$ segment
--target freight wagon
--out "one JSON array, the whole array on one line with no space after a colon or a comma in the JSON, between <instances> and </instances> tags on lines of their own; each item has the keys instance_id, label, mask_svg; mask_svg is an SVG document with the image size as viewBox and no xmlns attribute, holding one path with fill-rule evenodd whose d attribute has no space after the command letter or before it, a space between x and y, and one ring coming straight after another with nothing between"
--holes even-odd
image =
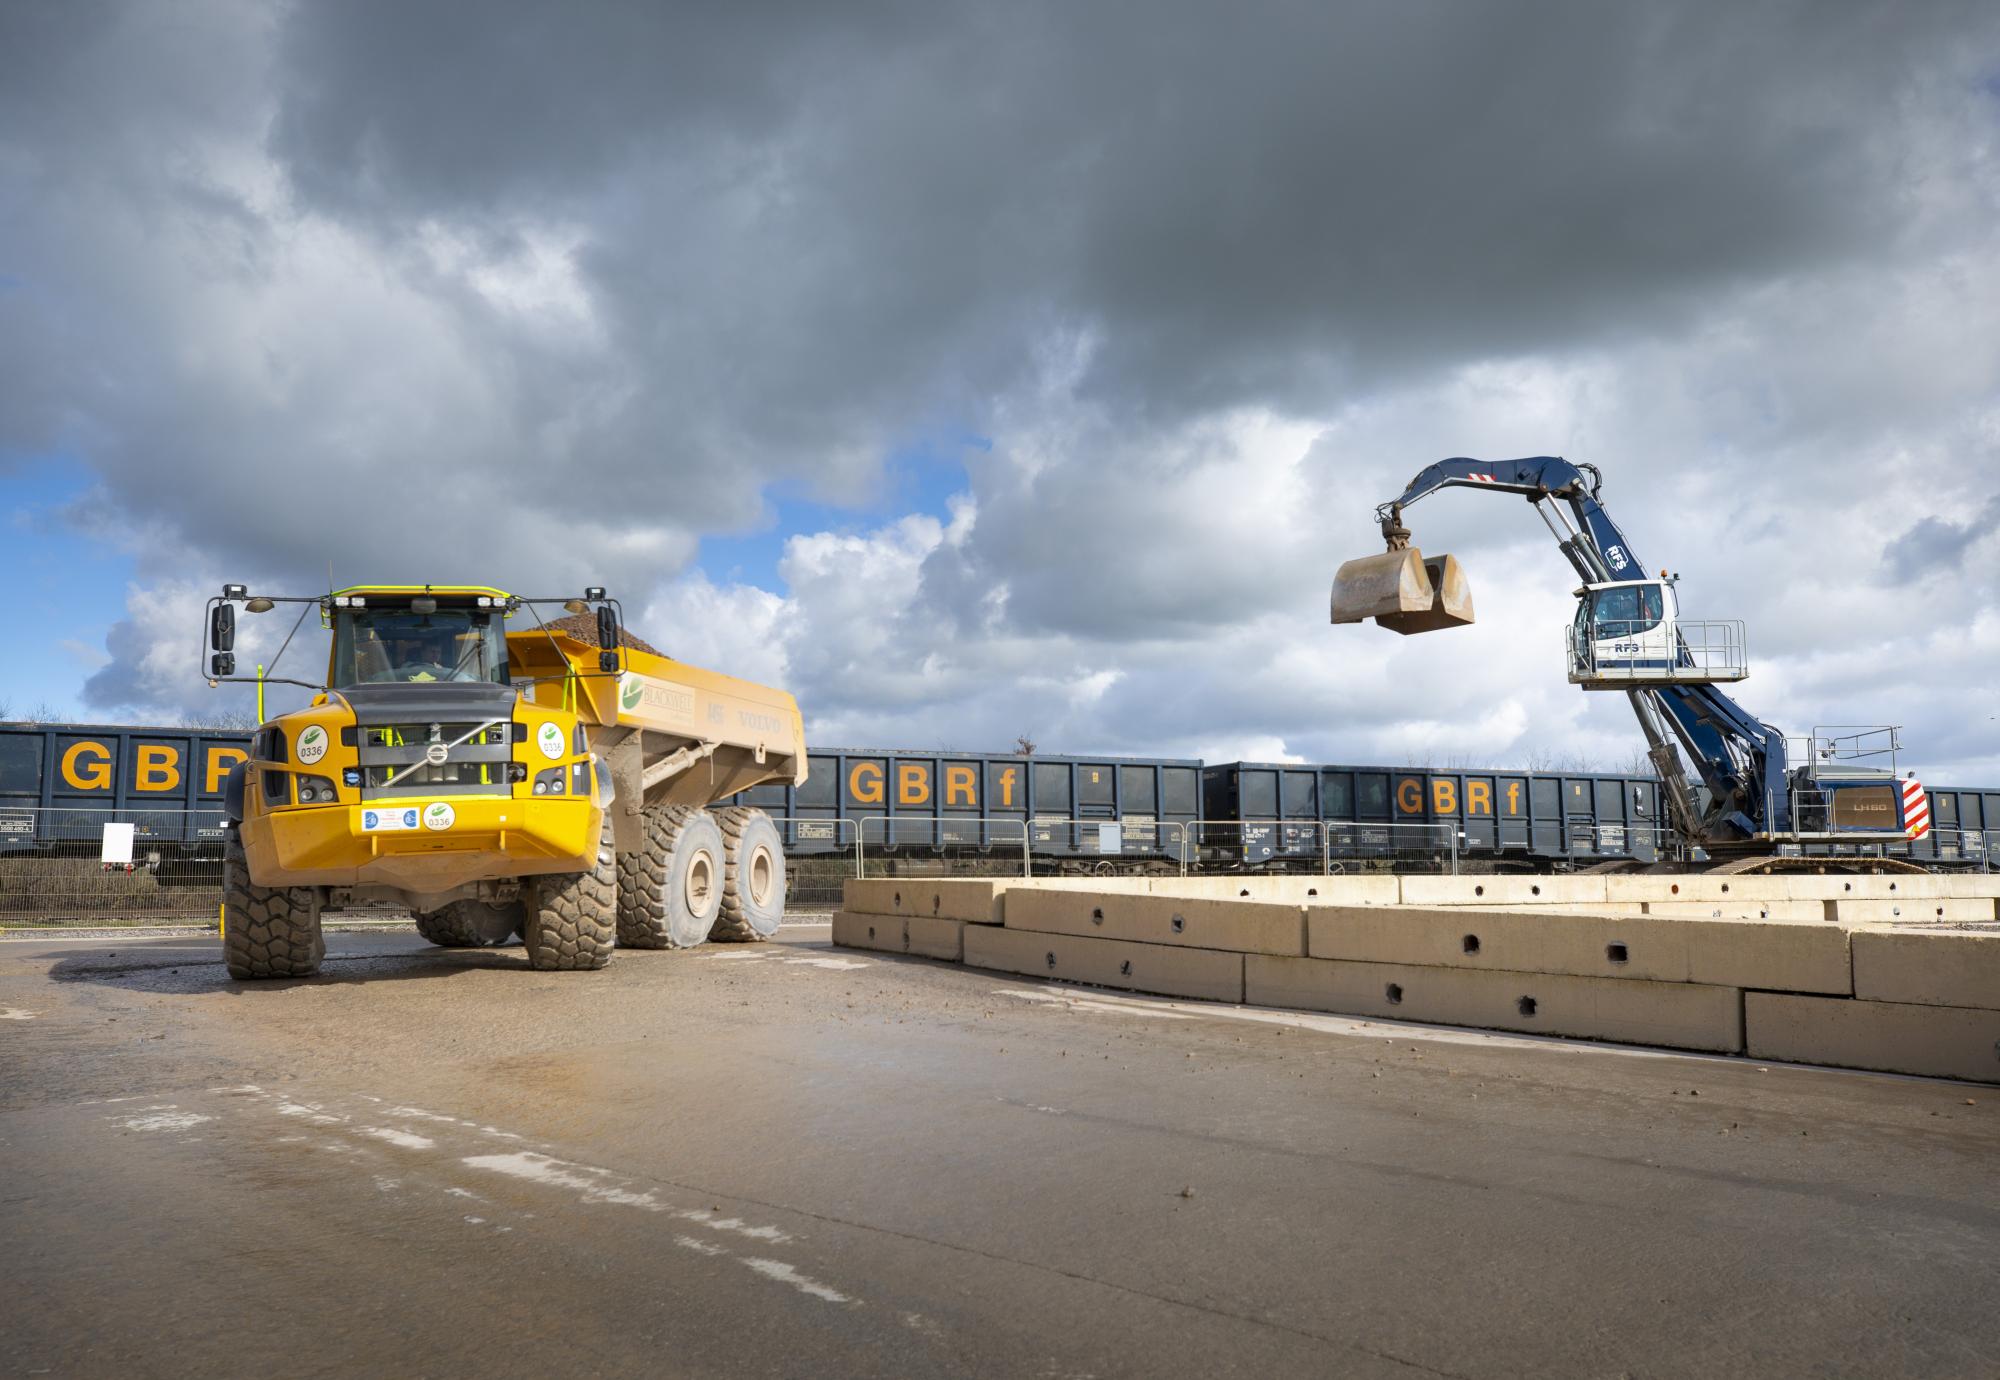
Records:
<instances>
[{"instance_id":1,"label":"freight wagon","mask_svg":"<svg viewBox=\"0 0 2000 1380\"><path fill-rule=\"evenodd\" d=\"M1199 760L902 752L886 749L834 749L811 753L805 783L764 785L742 794L737 802L758 806L780 821L789 854L806 857L844 853L914 861L945 854L1031 854L1037 871L1084 872L1143 870L1177 871L1201 809Z\"/></svg>"},{"instance_id":2,"label":"freight wagon","mask_svg":"<svg viewBox=\"0 0 2000 1380\"><path fill-rule=\"evenodd\" d=\"M1455 770L1240 762L1207 766L1203 773L1204 818L1234 823L1233 828L1204 827L1201 862L1212 869L1319 870L1324 865L1443 861L1452 857L1500 870L1547 871L1626 861L1643 864L1658 860L1663 839L1660 786L1653 776Z\"/></svg>"},{"instance_id":3,"label":"freight wagon","mask_svg":"<svg viewBox=\"0 0 2000 1380\"><path fill-rule=\"evenodd\" d=\"M249 735L237 732L80 724L0 724L0 854L89 851L94 857L107 821L135 824L134 860L152 867L193 863L193 867L167 868L197 881L218 879L225 821L221 790L232 766L248 757Z\"/></svg>"},{"instance_id":4,"label":"freight wagon","mask_svg":"<svg viewBox=\"0 0 2000 1380\"><path fill-rule=\"evenodd\" d=\"M1658 781L1644 776L1241 762L1206 766L1198 760L828 749L812 753L806 783L760 787L739 797L779 819L789 854L804 858L864 854L890 860L1029 853L1036 873L1180 870L1286 870L1447 862L1452 851L1471 868L1547 871L1626 861L1642 865L1672 850ZM232 731L83 724L0 724L0 853L95 851L106 821L134 822L139 862L198 880L217 877L224 822L220 790L231 766L248 755L249 735ZM1930 787L1934 826L1929 834L1888 852L1939 869L1986 868L2000 845L2000 790Z\"/></svg>"}]
</instances>

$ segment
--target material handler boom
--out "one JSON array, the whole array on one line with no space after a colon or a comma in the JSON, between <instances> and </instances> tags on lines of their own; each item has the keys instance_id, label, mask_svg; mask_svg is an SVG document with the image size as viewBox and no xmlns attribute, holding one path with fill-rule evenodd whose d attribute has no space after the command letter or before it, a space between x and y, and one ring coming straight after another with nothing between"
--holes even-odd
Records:
<instances>
[{"instance_id":1,"label":"material handler boom","mask_svg":"<svg viewBox=\"0 0 2000 1380\"><path fill-rule=\"evenodd\" d=\"M1740 622L1687 620L1678 616L1677 576L1649 577L1631 542L1601 502L1602 476L1596 467L1544 456L1496 462L1453 457L1422 469L1400 496L1376 509L1388 552L1344 563L1333 587L1332 622L1375 621L1400 633L1432 631L1473 622L1470 588L1453 556L1423 559L1402 519L1409 506L1445 488L1464 487L1519 495L1536 508L1580 579L1578 609L1567 634L1569 680L1587 690L1621 690L1627 695L1648 742L1649 757L1664 784L1674 825L1684 841L1720 859L1771 853L1786 843L1900 841L1928 830L1928 813L1919 783L1895 780L1896 728L1816 729L1809 739L1792 742L1717 687L1748 675ZM1683 751L1699 773L1700 793L1682 760ZM1889 769L1856 763L1887 756Z\"/></svg>"}]
</instances>

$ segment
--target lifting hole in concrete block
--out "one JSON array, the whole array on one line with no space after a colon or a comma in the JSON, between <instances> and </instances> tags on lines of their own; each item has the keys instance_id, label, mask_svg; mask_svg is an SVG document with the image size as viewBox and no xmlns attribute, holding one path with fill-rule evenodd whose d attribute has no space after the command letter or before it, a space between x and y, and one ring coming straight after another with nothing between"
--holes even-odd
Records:
<instances>
[{"instance_id":1,"label":"lifting hole in concrete block","mask_svg":"<svg viewBox=\"0 0 2000 1380\"><path fill-rule=\"evenodd\" d=\"M941 908L941 896L934 894L933 899L933 912L934 916L938 913Z\"/></svg>"},{"instance_id":2,"label":"lifting hole in concrete block","mask_svg":"<svg viewBox=\"0 0 2000 1380\"><path fill-rule=\"evenodd\" d=\"M1463 937L1462 944L1463 952L1467 954L1477 954L1480 950L1480 941L1477 935L1468 934Z\"/></svg>"},{"instance_id":3,"label":"lifting hole in concrete block","mask_svg":"<svg viewBox=\"0 0 2000 1380\"><path fill-rule=\"evenodd\" d=\"M1101 925L1104 921L1104 913L1102 907L1093 908L1091 917L1093 924Z\"/></svg>"},{"instance_id":4,"label":"lifting hole in concrete block","mask_svg":"<svg viewBox=\"0 0 2000 1380\"><path fill-rule=\"evenodd\" d=\"M1057 965L1057 959L1054 951L1050 951L1045 954L1045 959L1047 967L1051 970L1055 969Z\"/></svg>"},{"instance_id":5,"label":"lifting hole in concrete block","mask_svg":"<svg viewBox=\"0 0 2000 1380\"><path fill-rule=\"evenodd\" d=\"M1122 960L1120 966L1120 972L1121 976L1131 976L1131 960Z\"/></svg>"},{"instance_id":6,"label":"lifting hole in concrete block","mask_svg":"<svg viewBox=\"0 0 2000 1380\"><path fill-rule=\"evenodd\" d=\"M868 937L872 940L876 938L876 929L873 925L869 926L867 931Z\"/></svg>"},{"instance_id":7,"label":"lifting hole in concrete block","mask_svg":"<svg viewBox=\"0 0 2000 1380\"><path fill-rule=\"evenodd\" d=\"M899 891L893 894L893 905L900 908L901 900L902 899Z\"/></svg>"},{"instance_id":8,"label":"lifting hole in concrete block","mask_svg":"<svg viewBox=\"0 0 2000 1380\"><path fill-rule=\"evenodd\" d=\"M1541 888L1538 883L1531 886L1531 894L1538 897L1541 893Z\"/></svg>"},{"instance_id":9,"label":"lifting hole in concrete block","mask_svg":"<svg viewBox=\"0 0 2000 1380\"><path fill-rule=\"evenodd\" d=\"M1185 928L1185 920L1182 915L1177 913L1171 917L1170 925L1173 933L1179 934L1184 932Z\"/></svg>"},{"instance_id":10,"label":"lifting hole in concrete block","mask_svg":"<svg viewBox=\"0 0 2000 1380\"><path fill-rule=\"evenodd\" d=\"M1307 893L1306 894L1310 897L1314 897L1319 894L1316 888L1308 888Z\"/></svg>"},{"instance_id":11,"label":"lifting hole in concrete block","mask_svg":"<svg viewBox=\"0 0 2000 1380\"><path fill-rule=\"evenodd\" d=\"M1388 983L1385 988L1385 998L1391 1004L1401 1004L1403 997L1403 988L1397 983Z\"/></svg>"},{"instance_id":12,"label":"lifting hole in concrete block","mask_svg":"<svg viewBox=\"0 0 2000 1380\"><path fill-rule=\"evenodd\" d=\"M1239 890L1239 897L1248 898L1251 894L1250 889L1245 888Z\"/></svg>"},{"instance_id":13,"label":"lifting hole in concrete block","mask_svg":"<svg viewBox=\"0 0 2000 1380\"><path fill-rule=\"evenodd\" d=\"M1521 996L1517 1002L1517 1012L1523 1017L1534 1017L1537 1012L1537 1000L1530 996Z\"/></svg>"},{"instance_id":14,"label":"lifting hole in concrete block","mask_svg":"<svg viewBox=\"0 0 2000 1380\"><path fill-rule=\"evenodd\" d=\"M1483 885L1475 885L1474 891L1475 897L1483 897L1484 893L1484 889Z\"/></svg>"},{"instance_id":15,"label":"lifting hole in concrete block","mask_svg":"<svg viewBox=\"0 0 2000 1380\"><path fill-rule=\"evenodd\" d=\"M1626 963L1629 959L1629 952L1626 944L1619 942L1608 943L1606 951L1607 958L1610 962L1620 964Z\"/></svg>"},{"instance_id":16,"label":"lifting hole in concrete block","mask_svg":"<svg viewBox=\"0 0 2000 1380\"><path fill-rule=\"evenodd\" d=\"M1721 884L1720 891L1725 894L1730 892L1730 887L1729 883L1725 882Z\"/></svg>"},{"instance_id":17,"label":"lifting hole in concrete block","mask_svg":"<svg viewBox=\"0 0 2000 1380\"><path fill-rule=\"evenodd\" d=\"M1680 891L1680 887L1678 883L1673 883L1670 887L1670 894L1674 895L1678 895Z\"/></svg>"}]
</instances>

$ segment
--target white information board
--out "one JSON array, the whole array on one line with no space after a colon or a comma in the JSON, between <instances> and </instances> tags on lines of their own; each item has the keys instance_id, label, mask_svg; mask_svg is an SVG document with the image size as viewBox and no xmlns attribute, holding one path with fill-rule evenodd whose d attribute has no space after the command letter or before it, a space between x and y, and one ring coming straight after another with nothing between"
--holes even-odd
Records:
<instances>
[{"instance_id":1,"label":"white information board","mask_svg":"<svg viewBox=\"0 0 2000 1380\"><path fill-rule=\"evenodd\" d=\"M108 823L103 826L101 861L107 864L130 865L133 860L135 825L131 823Z\"/></svg>"}]
</instances>

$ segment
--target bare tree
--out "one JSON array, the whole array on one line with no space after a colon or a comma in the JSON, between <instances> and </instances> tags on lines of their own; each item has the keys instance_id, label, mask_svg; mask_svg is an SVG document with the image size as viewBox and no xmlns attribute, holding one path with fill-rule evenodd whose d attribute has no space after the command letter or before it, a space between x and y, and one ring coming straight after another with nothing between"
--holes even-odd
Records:
<instances>
[{"instance_id":1,"label":"bare tree","mask_svg":"<svg viewBox=\"0 0 2000 1380\"><path fill-rule=\"evenodd\" d=\"M27 711L26 720L32 722L57 722L66 721L68 716L59 708L46 700L39 700Z\"/></svg>"},{"instance_id":2,"label":"bare tree","mask_svg":"<svg viewBox=\"0 0 2000 1380\"><path fill-rule=\"evenodd\" d=\"M249 732L260 726L254 711L244 708L221 708L200 713L184 713L179 721L179 726L184 728Z\"/></svg>"},{"instance_id":3,"label":"bare tree","mask_svg":"<svg viewBox=\"0 0 2000 1380\"><path fill-rule=\"evenodd\" d=\"M0 721L12 721L14 717L12 699L0 695Z\"/></svg>"},{"instance_id":4,"label":"bare tree","mask_svg":"<svg viewBox=\"0 0 2000 1380\"><path fill-rule=\"evenodd\" d=\"M1035 755L1038 746L1033 739L1025 734L1017 736L1016 747L1014 755L1028 757Z\"/></svg>"}]
</instances>

